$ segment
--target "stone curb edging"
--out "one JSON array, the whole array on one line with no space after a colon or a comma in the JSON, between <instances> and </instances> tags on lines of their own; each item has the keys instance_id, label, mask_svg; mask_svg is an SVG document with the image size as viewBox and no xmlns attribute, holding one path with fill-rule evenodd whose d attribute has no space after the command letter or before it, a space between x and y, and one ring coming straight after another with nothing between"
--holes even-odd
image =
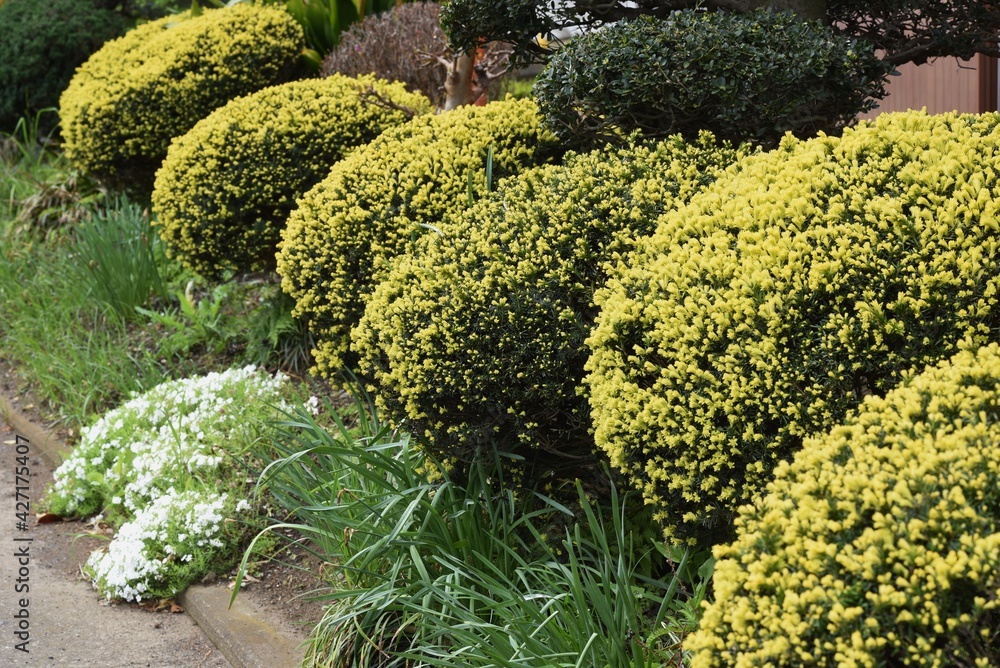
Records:
<instances>
[{"instance_id":1,"label":"stone curb edging","mask_svg":"<svg viewBox=\"0 0 1000 668\"><path fill-rule=\"evenodd\" d=\"M229 608L231 592L223 586L195 585L178 596L178 601L234 668L297 668L303 664L304 650L299 641L282 633L260 615L246 599L239 596ZM33 423L16 409L6 397L0 394L0 417L16 432L27 438L53 468L59 465L71 449L45 429Z\"/></svg>"}]
</instances>

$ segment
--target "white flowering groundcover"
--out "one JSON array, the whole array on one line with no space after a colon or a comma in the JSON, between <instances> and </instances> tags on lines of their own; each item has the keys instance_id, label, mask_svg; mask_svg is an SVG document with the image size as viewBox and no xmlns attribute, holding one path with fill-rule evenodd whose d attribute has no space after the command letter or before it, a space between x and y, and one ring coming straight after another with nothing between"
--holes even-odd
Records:
<instances>
[{"instance_id":1,"label":"white flowering groundcover","mask_svg":"<svg viewBox=\"0 0 1000 668\"><path fill-rule=\"evenodd\" d=\"M83 568L103 596L111 600L135 601L171 597L208 572L234 559L247 523L238 517L250 509L246 473L235 464L259 438L266 438L271 429L268 423L290 409L284 398L285 376L269 376L249 367L164 383L109 412L81 433L81 442L54 474L54 483L45 500L49 511L64 516L88 517L96 514L118 530L108 546L93 553Z\"/></svg>"}]
</instances>

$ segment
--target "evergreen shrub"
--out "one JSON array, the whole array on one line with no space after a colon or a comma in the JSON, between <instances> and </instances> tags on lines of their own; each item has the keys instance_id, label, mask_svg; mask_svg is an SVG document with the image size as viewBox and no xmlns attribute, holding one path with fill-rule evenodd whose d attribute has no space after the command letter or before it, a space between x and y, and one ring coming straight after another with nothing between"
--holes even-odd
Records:
<instances>
[{"instance_id":1,"label":"evergreen shrub","mask_svg":"<svg viewBox=\"0 0 1000 668\"><path fill-rule=\"evenodd\" d=\"M357 146L367 144L386 129L410 119L404 108L426 114L433 108L423 95L407 92L401 83L390 83L368 76L353 78L336 75L326 79L312 79L271 87L232 101L197 123L188 133L174 140L156 177L152 199L161 237L168 243L168 251L193 270L205 276L217 276L224 271L273 270L281 230L298 197L328 174L332 166Z\"/></svg>"},{"instance_id":2,"label":"evergreen shrub","mask_svg":"<svg viewBox=\"0 0 1000 668\"><path fill-rule=\"evenodd\" d=\"M687 10L674 12L664 19L644 15L576 38L558 51L536 82L534 91L546 125L562 139L578 147L619 140L634 129L654 138L679 133L693 140L703 128L732 143L751 141L773 148L788 130L801 137L838 130L854 120L857 114L872 109L885 94L884 85L889 67L877 58L870 45L838 35L821 23L804 21L790 12L775 12L762 9L749 14Z\"/></svg>"},{"instance_id":3,"label":"evergreen shrub","mask_svg":"<svg viewBox=\"0 0 1000 668\"><path fill-rule=\"evenodd\" d=\"M0 83L0 132L13 132L20 118L37 114L40 110L57 106L60 95L69 83L75 69L105 42L125 32L125 21L118 13L104 8L92 0L11 0L0 4Z\"/></svg>"},{"instance_id":4,"label":"evergreen shrub","mask_svg":"<svg viewBox=\"0 0 1000 668\"><path fill-rule=\"evenodd\" d=\"M293 78L303 43L302 30L284 10L242 3L226 9L208 10L193 18L188 12L145 23L118 39L108 42L79 68L59 101L65 152L75 165L105 180L149 193L155 172L166 155L170 140L186 133L198 121L233 98Z\"/></svg>"},{"instance_id":5,"label":"evergreen shrub","mask_svg":"<svg viewBox=\"0 0 1000 668\"><path fill-rule=\"evenodd\" d=\"M594 447L586 401L579 392L587 353L584 341L594 320L593 291L605 280L605 264L631 248L636 237L651 234L659 214L686 201L735 160L736 150L718 146L708 134L692 145L677 136L663 142L576 156L565 166L540 166L502 183L497 191L435 234L424 235L409 254L399 257L367 304L365 315L352 335L363 375L373 378L377 397L387 416L420 437L437 459L470 462L483 452L492 461L492 448L519 452L555 467L576 469L593 464Z\"/></svg>"},{"instance_id":6,"label":"evergreen shrub","mask_svg":"<svg viewBox=\"0 0 1000 668\"><path fill-rule=\"evenodd\" d=\"M296 300L295 317L305 317L318 342L315 350L316 370L327 378L355 365L349 353L350 331L361 317L369 294L386 274L391 260L406 250L412 239L439 226L445 219L470 207L470 197L482 197L488 187L484 174L490 153L494 180L551 160L557 147L554 138L542 129L535 104L528 100L509 100L480 107L468 106L435 116L422 116L387 131L334 166L328 177L303 196L283 231L277 263L283 290Z\"/></svg>"},{"instance_id":7,"label":"evergreen shrub","mask_svg":"<svg viewBox=\"0 0 1000 668\"><path fill-rule=\"evenodd\" d=\"M977 345L996 338L1000 320L1000 220L1000 132L997 114L932 116L911 112L884 115L837 138L824 136L805 141L787 137L776 151L743 159L740 170L716 182L684 208L664 215L655 234L612 272L612 278L595 299L602 309L589 342L588 382L597 442L656 506L669 536L679 539L712 542L728 537L736 508L758 497L778 462L789 459L800 447L804 436L834 426L868 394L884 395L906 372L947 358L963 343Z\"/></svg>"},{"instance_id":8,"label":"evergreen shrub","mask_svg":"<svg viewBox=\"0 0 1000 668\"><path fill-rule=\"evenodd\" d=\"M706 610L697 633L686 640L696 668L731 666L1000 666L1000 348L992 343L976 352L962 351L946 362L907 379L883 398L869 397L844 425L807 439L791 463L780 464L761 504L744 507L737 522L738 537L732 545L716 548L715 601Z\"/></svg>"}]
</instances>

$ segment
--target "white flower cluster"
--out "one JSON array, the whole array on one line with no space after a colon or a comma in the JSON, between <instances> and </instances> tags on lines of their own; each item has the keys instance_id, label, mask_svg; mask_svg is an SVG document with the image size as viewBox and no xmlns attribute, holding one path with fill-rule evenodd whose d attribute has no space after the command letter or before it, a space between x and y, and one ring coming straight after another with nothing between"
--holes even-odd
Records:
<instances>
[{"instance_id":1,"label":"white flower cluster","mask_svg":"<svg viewBox=\"0 0 1000 668\"><path fill-rule=\"evenodd\" d=\"M171 490L157 498L149 506L138 511L134 519L122 525L106 550L97 550L91 555L84 568L92 578L96 586L108 600L120 599L139 602L157 580L169 580L167 576L172 564L181 564L192 561L195 551L207 547L223 547L218 537L224 517L225 496L217 493L177 492Z\"/></svg>"},{"instance_id":2,"label":"white flower cluster","mask_svg":"<svg viewBox=\"0 0 1000 668\"><path fill-rule=\"evenodd\" d=\"M70 456L55 472L52 496L62 498L65 505L59 509L65 514L74 514L104 488L122 490L121 502L128 511L134 512L169 489L165 484L179 473L210 472L223 461L223 454L217 446L227 441L226 435L244 426L242 407L253 403L272 404L281 409L287 409L278 392L287 379L279 373L272 377L257 374L252 366L164 383L109 412L94 424L81 432L81 442Z\"/></svg>"},{"instance_id":3,"label":"white flower cluster","mask_svg":"<svg viewBox=\"0 0 1000 668\"><path fill-rule=\"evenodd\" d=\"M171 584L178 569L184 569L200 553L224 548L220 529L226 513L249 511L253 506L246 500L236 501L224 487L220 464L258 436L255 422L290 410L280 392L287 378L279 373L271 378L250 367L164 383L112 410L81 434L81 442L55 473L55 482L49 496L52 508L65 515L104 511L126 518L106 550L96 551L85 565L97 588L108 598L135 601L155 595L172 595Z\"/></svg>"}]
</instances>

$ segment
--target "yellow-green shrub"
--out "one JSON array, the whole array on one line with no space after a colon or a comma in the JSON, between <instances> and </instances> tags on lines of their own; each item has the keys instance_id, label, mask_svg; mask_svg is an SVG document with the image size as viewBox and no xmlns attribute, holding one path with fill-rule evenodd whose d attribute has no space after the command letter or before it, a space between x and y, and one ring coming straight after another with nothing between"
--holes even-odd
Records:
<instances>
[{"instance_id":1,"label":"yellow-green shrub","mask_svg":"<svg viewBox=\"0 0 1000 668\"><path fill-rule=\"evenodd\" d=\"M480 453L529 447L528 458L546 460L554 467L576 469L592 461L594 446L589 430L589 409L579 391L587 354L584 341L594 318L593 291L605 278L605 263L631 247L635 237L650 234L660 213L686 201L736 159L736 150L719 147L707 133L694 145L677 136L658 144L577 156L567 166L542 166L503 182L495 193L434 234L423 236L410 253L399 257L369 301L364 316L351 335L363 375L374 378L377 398L391 421L405 422L440 459L470 461Z\"/></svg>"},{"instance_id":2,"label":"yellow-green shrub","mask_svg":"<svg viewBox=\"0 0 1000 668\"><path fill-rule=\"evenodd\" d=\"M842 138L820 137L803 142L788 137L776 151L744 159L739 170L716 182L683 209L666 214L644 248L619 267L596 299L602 309L590 340L589 383L597 442L656 506L669 536L711 542L729 536L734 510L759 494L776 464L798 450L804 436L835 424L868 393L882 394L894 386L904 371L936 362L953 353L960 342L979 343L995 338L1000 322L1000 222L996 219L1000 192L1000 133L997 116L930 116L915 112L882 116L873 124L846 131Z\"/></svg>"},{"instance_id":3,"label":"yellow-green shrub","mask_svg":"<svg viewBox=\"0 0 1000 668\"><path fill-rule=\"evenodd\" d=\"M304 41L302 30L286 11L241 3L230 8L206 11L195 18L186 13L145 23L118 39L106 43L78 69L60 100L60 112L66 155L78 166L101 178L149 191L154 172L165 156L171 139L187 132L196 122L233 98L289 79L294 73Z\"/></svg>"},{"instance_id":4,"label":"yellow-green shrub","mask_svg":"<svg viewBox=\"0 0 1000 668\"><path fill-rule=\"evenodd\" d=\"M348 359L350 330L362 316L367 295L385 275L390 260L404 251L411 239L441 224L442 220L469 207L469 187L477 198L485 192L484 167L491 147L494 180L548 160L555 140L542 129L534 102L509 100L480 107L464 107L440 115L419 117L387 131L334 166L327 178L303 196L284 229L278 257L278 272L282 277L282 288L296 300L295 316L306 318L317 341L315 356L318 372L330 376L353 363Z\"/></svg>"},{"instance_id":5,"label":"yellow-green shrub","mask_svg":"<svg viewBox=\"0 0 1000 668\"><path fill-rule=\"evenodd\" d=\"M962 351L942 365L910 378L883 398L869 397L845 425L806 440L791 464L780 464L760 506L745 506L737 522L738 537L732 545L716 548L715 602L707 608L698 631L685 644L694 654L694 668L729 666L1000 666L1000 348L993 344L976 352Z\"/></svg>"},{"instance_id":6,"label":"yellow-green shrub","mask_svg":"<svg viewBox=\"0 0 1000 668\"><path fill-rule=\"evenodd\" d=\"M353 78L335 75L323 80L312 79L271 87L230 102L196 124L188 133L174 140L157 175L152 198L161 237L168 243L168 250L195 271L211 277L229 269L238 271L273 270L280 232L297 198L327 175L333 165L356 147L370 142L384 130L410 119L400 107L424 114L433 110L429 101L420 93L408 93L402 83L391 83L368 76Z\"/></svg>"}]
</instances>

